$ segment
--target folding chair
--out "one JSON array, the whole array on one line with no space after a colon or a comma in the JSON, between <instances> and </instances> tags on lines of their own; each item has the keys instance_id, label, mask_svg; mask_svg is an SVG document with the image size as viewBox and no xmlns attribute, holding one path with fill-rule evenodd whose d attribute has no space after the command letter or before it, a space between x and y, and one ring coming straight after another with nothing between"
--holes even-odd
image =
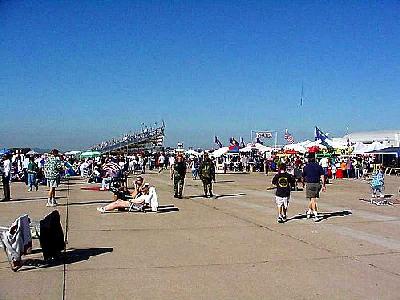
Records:
<instances>
[{"instance_id":1,"label":"folding chair","mask_svg":"<svg viewBox=\"0 0 400 300\"><path fill-rule=\"evenodd\" d=\"M4 232L10 231L12 227L0 226L0 247L2 247L6 255L9 264L12 271L16 271L22 266L18 266L17 268L13 265L13 261L8 252L5 244L2 237ZM30 224L31 239L39 239L40 235L40 223L35 221L31 221Z\"/></svg>"},{"instance_id":2,"label":"folding chair","mask_svg":"<svg viewBox=\"0 0 400 300\"><path fill-rule=\"evenodd\" d=\"M128 207L128 212L141 212L145 213L146 212L145 209L146 207L145 202L141 203L135 203L131 202L129 208Z\"/></svg>"}]
</instances>

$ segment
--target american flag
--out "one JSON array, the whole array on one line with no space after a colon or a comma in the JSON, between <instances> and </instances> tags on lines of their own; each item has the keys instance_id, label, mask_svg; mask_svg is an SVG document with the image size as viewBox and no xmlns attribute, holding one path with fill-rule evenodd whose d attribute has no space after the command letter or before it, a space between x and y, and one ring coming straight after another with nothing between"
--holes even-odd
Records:
<instances>
[{"instance_id":1,"label":"american flag","mask_svg":"<svg viewBox=\"0 0 400 300\"><path fill-rule=\"evenodd\" d=\"M284 139L288 142L286 143L293 144L295 142L293 137L288 131L288 129L285 129Z\"/></svg>"}]
</instances>

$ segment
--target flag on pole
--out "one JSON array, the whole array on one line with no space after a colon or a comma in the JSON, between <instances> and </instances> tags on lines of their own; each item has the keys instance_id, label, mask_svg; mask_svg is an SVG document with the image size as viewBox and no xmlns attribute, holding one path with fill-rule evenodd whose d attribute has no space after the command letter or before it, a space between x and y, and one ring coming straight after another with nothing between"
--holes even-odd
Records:
<instances>
[{"instance_id":1,"label":"flag on pole","mask_svg":"<svg viewBox=\"0 0 400 300\"><path fill-rule=\"evenodd\" d=\"M217 136L215 136L214 143L218 145L220 149L221 148L223 147L223 146L221 142L220 141Z\"/></svg>"},{"instance_id":2,"label":"flag on pole","mask_svg":"<svg viewBox=\"0 0 400 300\"><path fill-rule=\"evenodd\" d=\"M324 133L316 126L315 129L315 141L320 140L323 142L325 142L326 139L328 139L328 136Z\"/></svg>"},{"instance_id":3,"label":"flag on pole","mask_svg":"<svg viewBox=\"0 0 400 300\"><path fill-rule=\"evenodd\" d=\"M255 143L259 143L259 144L263 145L263 141L261 141L259 137L256 137Z\"/></svg>"},{"instance_id":4,"label":"flag on pole","mask_svg":"<svg viewBox=\"0 0 400 300\"><path fill-rule=\"evenodd\" d=\"M233 137L231 137L229 141L231 145L235 146L239 146L239 142Z\"/></svg>"},{"instance_id":5,"label":"flag on pole","mask_svg":"<svg viewBox=\"0 0 400 300\"><path fill-rule=\"evenodd\" d=\"M289 133L287 128L286 130L285 128L284 139L288 142L286 143L293 144L294 144L294 138L293 138L292 134Z\"/></svg>"},{"instance_id":6,"label":"flag on pole","mask_svg":"<svg viewBox=\"0 0 400 300\"><path fill-rule=\"evenodd\" d=\"M243 137L240 137L240 142L241 140L240 144L243 149L245 146L244 140Z\"/></svg>"},{"instance_id":7,"label":"flag on pole","mask_svg":"<svg viewBox=\"0 0 400 300\"><path fill-rule=\"evenodd\" d=\"M320 140L321 140L321 144L325 146L329 149L332 149L332 146L327 142L330 140L326 133L323 133L316 125L315 130L315 141Z\"/></svg>"}]
</instances>

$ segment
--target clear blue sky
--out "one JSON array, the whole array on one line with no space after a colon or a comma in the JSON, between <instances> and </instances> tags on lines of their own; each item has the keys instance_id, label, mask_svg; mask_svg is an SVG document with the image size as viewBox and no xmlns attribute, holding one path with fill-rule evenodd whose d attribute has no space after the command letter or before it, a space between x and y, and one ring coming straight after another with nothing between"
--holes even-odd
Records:
<instances>
[{"instance_id":1,"label":"clear blue sky","mask_svg":"<svg viewBox=\"0 0 400 300\"><path fill-rule=\"evenodd\" d=\"M251 129L279 130L281 140L285 127L293 134L296 140L313 137L313 126L318 125L325 131L340 137L348 126L350 131L385 129L399 129L400 79L400 2L396 1L32 1L0 1L0 146L21 146L58 147L64 149L83 148L139 127L142 122L166 121L166 145L175 145L179 140L188 145L212 147L215 133L225 144L230 136L243 136L248 142ZM304 84L304 105L299 107L302 81Z\"/></svg>"}]
</instances>

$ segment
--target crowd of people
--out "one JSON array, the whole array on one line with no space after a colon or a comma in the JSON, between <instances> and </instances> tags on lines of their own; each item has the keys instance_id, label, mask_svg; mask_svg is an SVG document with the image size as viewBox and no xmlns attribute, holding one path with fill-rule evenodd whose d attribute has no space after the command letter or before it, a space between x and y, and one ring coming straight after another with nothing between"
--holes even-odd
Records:
<instances>
[{"instance_id":1,"label":"crowd of people","mask_svg":"<svg viewBox=\"0 0 400 300\"><path fill-rule=\"evenodd\" d=\"M59 154L58 150L54 149L49 154L41 156L18 154L13 155L10 153L5 154L2 159L1 170L4 196L3 201L10 201L11 199L10 183L13 181L24 181L27 186L29 192L39 189L39 184L47 185L49 189L48 196L48 200L46 206L56 206L57 204L55 197L55 190L58 186L60 182L60 178L66 174L68 163L59 159L58 154Z\"/></svg>"},{"instance_id":2,"label":"crowd of people","mask_svg":"<svg viewBox=\"0 0 400 300\"><path fill-rule=\"evenodd\" d=\"M11 200L10 181L25 181L28 191L38 190L40 185L48 185L48 197L47 206L57 206L55 191L63 178L73 175L79 176L88 182L101 184L100 190L111 190L114 194L114 202L104 207L98 208L99 212L104 212L116 209L139 209L147 206L157 212L158 198L155 187L146 182L143 176L147 170L154 170L160 173L164 170L169 170L174 189L173 196L182 200L187 170L190 170L193 180L200 179L203 185L204 197L213 197L213 181L215 183L216 165L224 163L224 171L270 172L277 172L272 182L277 187L276 194L276 202L278 206L278 222L285 222L287 217L287 210L291 190L297 190L299 184L306 184L306 195L310 200L307 217L313 215L317 221L318 217L316 200L319 196L319 192L329 180L336 180L340 169L340 178L354 178L365 179L367 175L372 174L371 188L373 196L382 196L384 187L384 170L380 169L374 173L373 166L373 158L368 156L342 157L328 157L324 156L317 160L314 152L304 156L297 154L287 155L275 154L267 158L259 153L246 154L234 156L230 161L224 157L215 158L206 151L200 156L188 156L181 152L162 152L154 153L144 152L131 155L105 155L97 157L81 159L77 156L62 156L55 148L51 153L42 155L7 154L3 156L1 167L4 195L3 201ZM130 174L137 175L133 190L128 190L128 178Z\"/></svg>"},{"instance_id":3,"label":"crowd of people","mask_svg":"<svg viewBox=\"0 0 400 300\"><path fill-rule=\"evenodd\" d=\"M297 177L300 175L299 171L306 161L306 156L301 154L293 154L275 153L268 157L267 157L261 153L246 154L241 154L226 156L224 155L216 159L220 165L223 165L224 173L229 172L265 172L267 175L269 171L278 171L278 164L285 163L289 172L291 172ZM368 155L359 155L355 156L323 156L318 158L319 162L324 170L327 177L331 179L342 178L365 179L367 175L376 170L376 164L374 156ZM341 176L337 176L339 170Z\"/></svg>"}]
</instances>

